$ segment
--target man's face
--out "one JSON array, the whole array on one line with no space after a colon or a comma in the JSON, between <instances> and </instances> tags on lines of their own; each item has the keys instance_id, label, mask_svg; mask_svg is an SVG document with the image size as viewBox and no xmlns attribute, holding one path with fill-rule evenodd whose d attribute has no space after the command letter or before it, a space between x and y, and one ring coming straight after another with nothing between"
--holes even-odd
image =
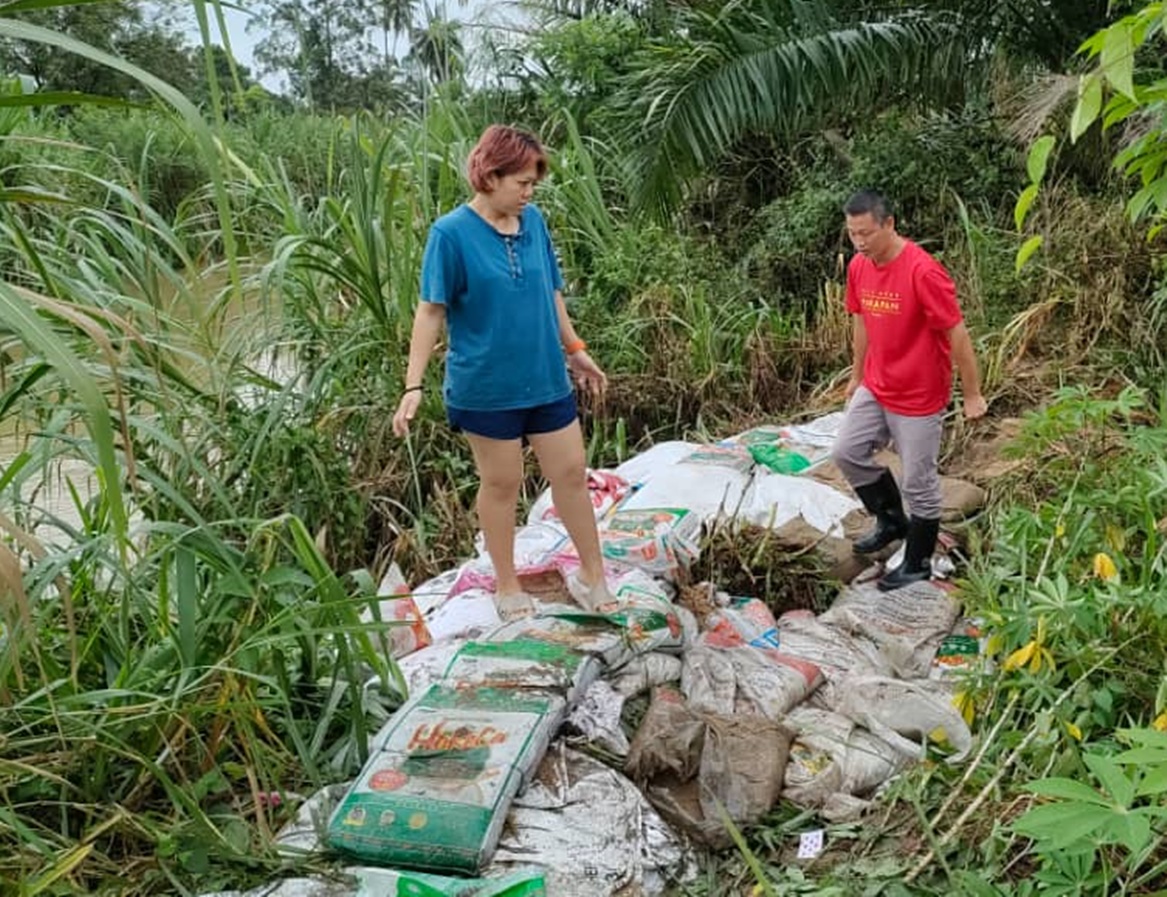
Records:
<instances>
[{"instance_id":1,"label":"man's face","mask_svg":"<svg viewBox=\"0 0 1167 897\"><path fill-rule=\"evenodd\" d=\"M878 264L888 259L895 246L895 228L894 217L888 216L881 224L870 212L857 215L846 215L846 223L848 235L857 252L867 257Z\"/></svg>"}]
</instances>

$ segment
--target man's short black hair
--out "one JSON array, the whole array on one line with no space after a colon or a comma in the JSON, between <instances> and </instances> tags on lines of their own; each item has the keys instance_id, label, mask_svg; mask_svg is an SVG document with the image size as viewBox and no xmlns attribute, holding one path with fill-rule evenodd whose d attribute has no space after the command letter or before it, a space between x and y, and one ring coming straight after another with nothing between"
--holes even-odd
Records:
<instances>
[{"instance_id":1,"label":"man's short black hair","mask_svg":"<svg viewBox=\"0 0 1167 897\"><path fill-rule=\"evenodd\" d=\"M862 190L852 195L844 205L844 214L850 216L871 214L877 223L881 224L893 216L894 212L890 201L882 194L874 190Z\"/></svg>"}]
</instances>

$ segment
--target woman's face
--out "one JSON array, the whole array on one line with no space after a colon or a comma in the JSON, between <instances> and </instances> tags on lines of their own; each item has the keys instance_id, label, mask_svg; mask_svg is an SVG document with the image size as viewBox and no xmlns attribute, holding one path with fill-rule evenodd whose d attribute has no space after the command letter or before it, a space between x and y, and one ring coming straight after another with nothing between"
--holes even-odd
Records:
<instances>
[{"instance_id":1,"label":"woman's face","mask_svg":"<svg viewBox=\"0 0 1167 897\"><path fill-rule=\"evenodd\" d=\"M490 177L488 183L490 187L487 198L491 207L497 212L518 217L532 198L535 186L538 180L537 164L533 160L528 166L517 172L501 176L495 175Z\"/></svg>"}]
</instances>

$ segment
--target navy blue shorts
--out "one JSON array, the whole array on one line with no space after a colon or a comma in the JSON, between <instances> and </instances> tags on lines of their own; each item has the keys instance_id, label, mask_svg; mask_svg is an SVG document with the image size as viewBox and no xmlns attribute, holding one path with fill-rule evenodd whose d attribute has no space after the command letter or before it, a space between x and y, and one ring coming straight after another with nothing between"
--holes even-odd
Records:
<instances>
[{"instance_id":1,"label":"navy blue shorts","mask_svg":"<svg viewBox=\"0 0 1167 897\"><path fill-rule=\"evenodd\" d=\"M471 434L497 440L514 440L533 434L551 433L562 429L577 419L578 411L575 393L571 393L564 398L547 404L521 409L480 411L447 407L447 414L450 425L457 432L464 431Z\"/></svg>"}]
</instances>

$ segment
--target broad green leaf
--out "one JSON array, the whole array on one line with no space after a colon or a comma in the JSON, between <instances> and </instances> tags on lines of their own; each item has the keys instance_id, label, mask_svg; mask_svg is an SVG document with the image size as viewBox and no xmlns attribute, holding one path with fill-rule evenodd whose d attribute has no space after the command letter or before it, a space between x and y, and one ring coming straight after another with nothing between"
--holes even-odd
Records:
<instances>
[{"instance_id":1,"label":"broad green leaf","mask_svg":"<svg viewBox=\"0 0 1167 897\"><path fill-rule=\"evenodd\" d=\"M998 888L984 881L981 875L963 870L954 870L953 883L960 885L960 892L971 897L1001 897L1002 893Z\"/></svg>"},{"instance_id":2,"label":"broad green leaf","mask_svg":"<svg viewBox=\"0 0 1167 897\"><path fill-rule=\"evenodd\" d=\"M1082 76L1079 87L1079 96L1072 115L1070 128L1071 142L1076 142L1097 118L1101 110L1102 104L1102 86L1100 78L1097 74Z\"/></svg>"},{"instance_id":3,"label":"broad green leaf","mask_svg":"<svg viewBox=\"0 0 1167 897\"><path fill-rule=\"evenodd\" d=\"M1047 165L1049 156L1057 141L1052 135L1045 135L1033 143L1027 158L1027 172L1032 184L1037 185L1043 181L1047 170Z\"/></svg>"},{"instance_id":4,"label":"broad green leaf","mask_svg":"<svg viewBox=\"0 0 1167 897\"><path fill-rule=\"evenodd\" d=\"M1137 787L1137 796L1147 796L1159 794L1167 791L1167 764L1155 767L1145 772Z\"/></svg>"},{"instance_id":5,"label":"broad green leaf","mask_svg":"<svg viewBox=\"0 0 1167 897\"><path fill-rule=\"evenodd\" d=\"M1019 249L1015 261L1015 271L1019 273L1033 254L1042 246L1044 239L1042 235L1035 235L1027 240Z\"/></svg>"},{"instance_id":6,"label":"broad green leaf","mask_svg":"<svg viewBox=\"0 0 1167 897\"><path fill-rule=\"evenodd\" d=\"M1150 819L1138 812L1126 814L1116 814L1110 817L1104 833L1111 842L1120 844L1132 853L1137 853L1145 847L1151 838L1151 830Z\"/></svg>"},{"instance_id":7,"label":"broad green leaf","mask_svg":"<svg viewBox=\"0 0 1167 897\"><path fill-rule=\"evenodd\" d=\"M1042 804L1031 809L1013 823L1012 829L1019 833L1047 843L1055 847L1067 847L1094 832L1107 823L1111 816L1096 805L1077 803Z\"/></svg>"},{"instance_id":8,"label":"broad green leaf","mask_svg":"<svg viewBox=\"0 0 1167 897\"><path fill-rule=\"evenodd\" d=\"M1048 778L1031 783L1025 786L1025 790L1041 796L1096 804L1102 806L1109 806L1110 802L1104 796L1094 789L1080 782L1065 778Z\"/></svg>"},{"instance_id":9,"label":"broad green leaf","mask_svg":"<svg viewBox=\"0 0 1167 897\"><path fill-rule=\"evenodd\" d=\"M1107 80L1121 93L1133 99L1135 95L1133 81L1133 73L1135 49L1132 31L1132 24L1128 19L1116 23L1105 30L1100 60L1102 69Z\"/></svg>"},{"instance_id":10,"label":"broad green leaf","mask_svg":"<svg viewBox=\"0 0 1167 897\"><path fill-rule=\"evenodd\" d=\"M1039 189L1036 183L1028 186L1020 195L1015 205L1014 214L1015 224L1018 231L1022 229L1026 218L1033 203L1037 198Z\"/></svg>"},{"instance_id":11,"label":"broad green leaf","mask_svg":"<svg viewBox=\"0 0 1167 897\"><path fill-rule=\"evenodd\" d=\"M1105 791L1119 804L1125 808L1129 808L1134 798L1135 790L1135 785L1125 774L1123 770L1111 757L1095 754L1086 754L1083 759L1086 765L1100 781Z\"/></svg>"}]
</instances>

